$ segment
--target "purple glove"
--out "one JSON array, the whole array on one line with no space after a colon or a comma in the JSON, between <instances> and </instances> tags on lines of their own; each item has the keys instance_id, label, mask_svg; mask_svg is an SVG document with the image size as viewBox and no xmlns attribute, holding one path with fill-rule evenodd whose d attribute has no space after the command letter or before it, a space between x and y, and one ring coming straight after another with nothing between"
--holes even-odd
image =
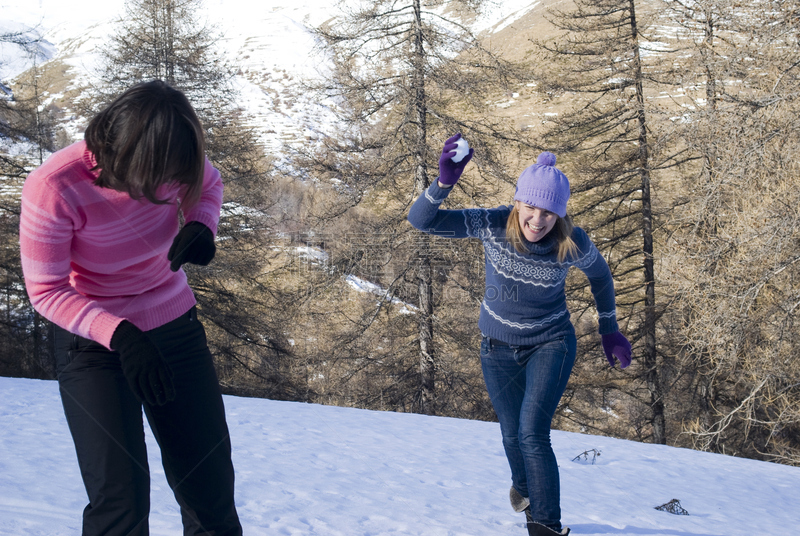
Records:
<instances>
[{"instance_id":1,"label":"purple glove","mask_svg":"<svg viewBox=\"0 0 800 536\"><path fill-rule=\"evenodd\" d=\"M447 139L444 145L442 153L439 160L439 182L449 187L455 184L459 179L465 167L472 157L475 149L470 148L468 155L463 158L460 162L454 162L450 159L456 154L457 141L461 138L461 134L458 133Z\"/></svg>"},{"instance_id":2,"label":"purple glove","mask_svg":"<svg viewBox=\"0 0 800 536\"><path fill-rule=\"evenodd\" d=\"M622 370L631 364L631 344L622 333L618 331L613 333L601 335L603 349L610 366L614 368L615 362L614 356L619 360Z\"/></svg>"}]
</instances>

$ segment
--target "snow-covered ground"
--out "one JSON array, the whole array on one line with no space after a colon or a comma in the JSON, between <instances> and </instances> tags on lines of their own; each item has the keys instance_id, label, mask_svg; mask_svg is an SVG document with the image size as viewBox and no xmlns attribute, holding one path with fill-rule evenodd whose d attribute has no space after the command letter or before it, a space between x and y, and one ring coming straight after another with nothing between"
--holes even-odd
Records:
<instances>
[{"instance_id":1,"label":"snow-covered ground","mask_svg":"<svg viewBox=\"0 0 800 536\"><path fill-rule=\"evenodd\" d=\"M241 520L247 535L342 536L416 535L423 536L489 536L526 534L523 515L514 513L506 499L511 478L500 441L499 425L495 423L226 396L225 401L232 440L237 482L236 497ZM552 438L561 471L563 519L575 535L714 536L796 535L800 500L800 468L669 447L556 431ZM86 501L56 382L0 377L0 536L54 536L79 534L81 513ZM152 474L152 535L181 535L179 511L165 480L158 449L148 428L147 436ZM654 509L676 498L689 515L676 515Z\"/></svg>"}]
</instances>

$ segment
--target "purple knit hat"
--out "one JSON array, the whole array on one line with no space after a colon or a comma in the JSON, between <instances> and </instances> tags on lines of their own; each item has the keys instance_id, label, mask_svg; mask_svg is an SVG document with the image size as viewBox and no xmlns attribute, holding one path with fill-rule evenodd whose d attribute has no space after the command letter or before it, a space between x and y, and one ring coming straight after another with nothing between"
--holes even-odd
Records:
<instances>
[{"instance_id":1,"label":"purple knit hat","mask_svg":"<svg viewBox=\"0 0 800 536\"><path fill-rule=\"evenodd\" d=\"M530 205L550 211L563 218L567 214L566 207L570 192L569 182L565 174L555 167L556 157L552 152L542 152L539 156L536 164L530 166L523 171L518 179L514 199Z\"/></svg>"}]
</instances>

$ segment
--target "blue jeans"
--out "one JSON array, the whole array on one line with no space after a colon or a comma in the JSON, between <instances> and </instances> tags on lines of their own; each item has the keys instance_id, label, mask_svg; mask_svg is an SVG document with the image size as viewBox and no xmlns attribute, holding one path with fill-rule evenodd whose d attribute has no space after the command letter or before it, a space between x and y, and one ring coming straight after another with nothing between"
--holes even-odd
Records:
<instances>
[{"instance_id":1,"label":"blue jeans","mask_svg":"<svg viewBox=\"0 0 800 536\"><path fill-rule=\"evenodd\" d=\"M566 336L534 346L520 347L505 345L495 340L484 337L481 344L481 363L486 386L501 427L503 444L512 474L512 484L522 496L529 497L532 520L557 530L561 529L560 492L558 465L550 443L550 425L573 368L576 354L576 338L573 331Z\"/></svg>"}]
</instances>

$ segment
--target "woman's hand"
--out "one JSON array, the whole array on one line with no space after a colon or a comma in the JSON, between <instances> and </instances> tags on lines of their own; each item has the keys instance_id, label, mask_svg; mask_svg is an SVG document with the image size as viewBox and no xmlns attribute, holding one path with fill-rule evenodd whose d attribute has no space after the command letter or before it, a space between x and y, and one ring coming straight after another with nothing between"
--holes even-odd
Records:
<instances>
[{"instance_id":1,"label":"woman's hand","mask_svg":"<svg viewBox=\"0 0 800 536\"><path fill-rule=\"evenodd\" d=\"M457 141L461 138L461 134L458 133L447 139L443 147L442 153L439 160L439 177L438 181L441 188L451 188L459 179L465 167L472 157L475 149L470 148L469 152L460 162L453 162L452 157L456 155Z\"/></svg>"},{"instance_id":2,"label":"woman's hand","mask_svg":"<svg viewBox=\"0 0 800 536\"><path fill-rule=\"evenodd\" d=\"M216 252L213 233L207 226L199 222L193 221L186 224L175 237L168 253L168 260L171 261L170 268L175 273L185 262L204 266L209 264L214 257Z\"/></svg>"},{"instance_id":3,"label":"woman's hand","mask_svg":"<svg viewBox=\"0 0 800 536\"><path fill-rule=\"evenodd\" d=\"M632 349L630 343L624 335L618 331L613 333L601 335L603 349L610 366L614 368L615 362L615 357L619 360L621 368L624 369L630 365Z\"/></svg>"},{"instance_id":4,"label":"woman's hand","mask_svg":"<svg viewBox=\"0 0 800 536\"><path fill-rule=\"evenodd\" d=\"M123 320L116 329L111 340L112 349L119 353L123 373L136 397L152 406L157 405L163 405L175 399L175 392L172 380L172 373L158 348L143 331L127 320Z\"/></svg>"}]
</instances>

